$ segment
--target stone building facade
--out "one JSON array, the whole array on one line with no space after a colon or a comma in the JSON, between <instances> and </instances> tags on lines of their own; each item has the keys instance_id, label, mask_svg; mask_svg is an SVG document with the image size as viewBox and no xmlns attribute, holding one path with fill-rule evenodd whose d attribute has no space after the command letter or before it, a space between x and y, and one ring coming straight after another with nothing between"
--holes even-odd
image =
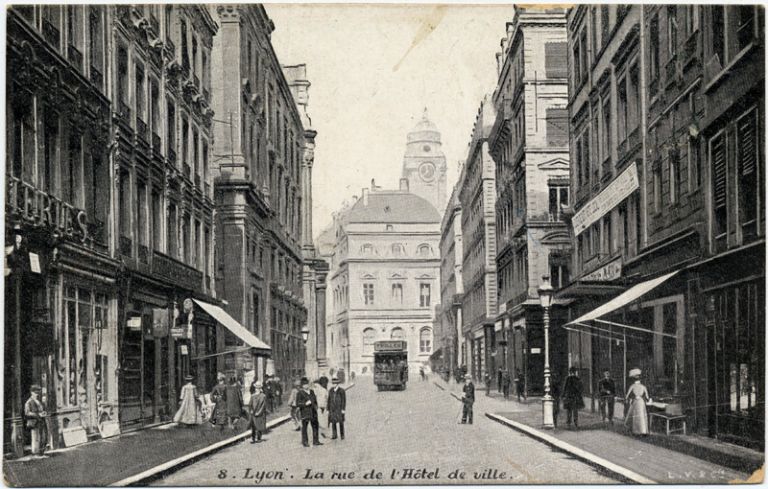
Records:
<instances>
[{"instance_id":1,"label":"stone building facade","mask_svg":"<svg viewBox=\"0 0 768 489\"><path fill-rule=\"evenodd\" d=\"M497 240L496 263L498 274L500 332L507 351L501 350L502 366L522 382L527 392L543 392L543 337L542 314L537 291L543 276L550 275L556 287L568 282L570 255L570 240L561 209L569 204L569 168L567 115L568 99L566 52L565 10L554 7L550 9L516 8L513 21L507 25L507 35L501 42L502 52L498 54L499 80L492 98L497 116L488 136L488 145L496 166L496 226ZM565 353L564 334L552 334L551 339L551 364L555 373L565 366Z\"/></svg>"},{"instance_id":2,"label":"stone building facade","mask_svg":"<svg viewBox=\"0 0 768 489\"><path fill-rule=\"evenodd\" d=\"M764 358L764 259L764 201L764 155L762 117L764 106L764 63L762 10L753 6L632 6L575 7L568 13L569 55L573 72L570 111L571 131L574 257L573 283L558 293L559 298L571 301L565 327L569 329L569 360L580 369L591 396L600 371L609 370L626 385L627 368L641 368L655 399L680 406L695 432L751 445L761 445L764 434L764 394L755 385L764 382L764 368L757 358ZM600 316L590 312L597 306L603 306Z\"/></svg>"},{"instance_id":3,"label":"stone building facade","mask_svg":"<svg viewBox=\"0 0 768 489\"><path fill-rule=\"evenodd\" d=\"M482 380L489 374L495 382L497 366L496 341L494 328L498 298L496 260L496 200L495 165L489 151L488 135L496 120L496 113L488 95L480 105L470 141L466 162L462 170L461 186L457 188L461 208L462 264L462 276L463 284L461 332L466 344L470 345L471 360L468 370L475 379ZM502 359L498 356L499 364Z\"/></svg>"}]
</instances>

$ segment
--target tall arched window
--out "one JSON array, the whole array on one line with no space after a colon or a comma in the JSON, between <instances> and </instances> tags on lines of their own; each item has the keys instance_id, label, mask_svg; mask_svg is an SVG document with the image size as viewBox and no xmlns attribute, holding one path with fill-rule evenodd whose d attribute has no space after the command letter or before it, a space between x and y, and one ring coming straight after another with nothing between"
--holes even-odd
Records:
<instances>
[{"instance_id":1,"label":"tall arched window","mask_svg":"<svg viewBox=\"0 0 768 489\"><path fill-rule=\"evenodd\" d=\"M397 327L392 330L391 335L391 339L394 340L405 340L405 333L403 329L399 327Z\"/></svg>"},{"instance_id":2,"label":"tall arched window","mask_svg":"<svg viewBox=\"0 0 768 489\"><path fill-rule=\"evenodd\" d=\"M363 332L363 354L373 354L373 351L375 339L375 329L371 328L366 328Z\"/></svg>"},{"instance_id":3,"label":"tall arched window","mask_svg":"<svg viewBox=\"0 0 768 489\"><path fill-rule=\"evenodd\" d=\"M432 350L432 332L430 328L422 328L420 331L420 353L430 353Z\"/></svg>"}]
</instances>

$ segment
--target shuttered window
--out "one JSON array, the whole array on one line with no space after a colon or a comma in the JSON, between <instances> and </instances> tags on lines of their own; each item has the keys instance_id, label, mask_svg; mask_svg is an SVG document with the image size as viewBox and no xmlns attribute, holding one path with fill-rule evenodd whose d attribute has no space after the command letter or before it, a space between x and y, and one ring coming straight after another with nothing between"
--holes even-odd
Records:
<instances>
[{"instance_id":1,"label":"shuttered window","mask_svg":"<svg viewBox=\"0 0 768 489\"><path fill-rule=\"evenodd\" d=\"M740 119L738 126L738 146L739 172L741 176L748 176L756 171L757 154L756 133L756 120L754 111Z\"/></svg>"},{"instance_id":2,"label":"shuttered window","mask_svg":"<svg viewBox=\"0 0 768 489\"><path fill-rule=\"evenodd\" d=\"M547 78L565 78L567 75L567 59L566 61L567 46L567 42L549 42L545 44L545 70Z\"/></svg>"},{"instance_id":3,"label":"shuttered window","mask_svg":"<svg viewBox=\"0 0 768 489\"><path fill-rule=\"evenodd\" d=\"M742 227L742 238L747 240L756 236L757 230L756 223L758 202L758 171L757 162L759 153L757 131L757 110L752 110L737 121L737 146L739 194L739 220Z\"/></svg>"},{"instance_id":4,"label":"shuttered window","mask_svg":"<svg viewBox=\"0 0 768 489\"><path fill-rule=\"evenodd\" d=\"M567 146L568 142L568 114L567 109L561 108L548 108L546 111L546 136L548 146Z\"/></svg>"},{"instance_id":5,"label":"shuttered window","mask_svg":"<svg viewBox=\"0 0 768 489\"><path fill-rule=\"evenodd\" d=\"M727 213L726 208L727 196L726 173L726 143L725 134L721 133L711 141L711 160L713 176L714 225L714 233L716 237L725 233L727 228Z\"/></svg>"}]
</instances>

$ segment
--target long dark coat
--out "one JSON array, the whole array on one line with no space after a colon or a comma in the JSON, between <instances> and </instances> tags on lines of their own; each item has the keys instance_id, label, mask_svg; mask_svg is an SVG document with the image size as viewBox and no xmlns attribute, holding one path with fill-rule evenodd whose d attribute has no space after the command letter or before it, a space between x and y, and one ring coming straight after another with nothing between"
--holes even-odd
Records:
<instances>
[{"instance_id":1,"label":"long dark coat","mask_svg":"<svg viewBox=\"0 0 768 489\"><path fill-rule=\"evenodd\" d=\"M235 385L227 385L225 391L226 415L232 417L241 417L243 410L243 401L241 392L239 386Z\"/></svg>"},{"instance_id":2,"label":"long dark coat","mask_svg":"<svg viewBox=\"0 0 768 489\"><path fill-rule=\"evenodd\" d=\"M300 411L300 418L303 420L310 420L319 418L317 413L318 407L315 391L309 390L309 394L302 389L297 392L297 406Z\"/></svg>"},{"instance_id":3,"label":"long dark coat","mask_svg":"<svg viewBox=\"0 0 768 489\"><path fill-rule=\"evenodd\" d=\"M345 390L339 386L329 390L328 397L329 423L337 423L344 422L345 419L344 412L346 408L346 395Z\"/></svg>"},{"instance_id":4,"label":"long dark coat","mask_svg":"<svg viewBox=\"0 0 768 489\"><path fill-rule=\"evenodd\" d=\"M567 410L577 410L585 407L583 399L583 385L579 377L570 374L565 380L562 391L562 396L563 408Z\"/></svg>"},{"instance_id":5,"label":"long dark coat","mask_svg":"<svg viewBox=\"0 0 768 489\"><path fill-rule=\"evenodd\" d=\"M210 420L212 424L227 424L226 395L226 386L222 384L217 384L212 390L210 395L211 399L215 404L215 407Z\"/></svg>"},{"instance_id":6,"label":"long dark coat","mask_svg":"<svg viewBox=\"0 0 768 489\"><path fill-rule=\"evenodd\" d=\"M266 422L267 418L266 413L266 397L261 391L260 393L252 395L249 404L249 428L254 427L257 431L266 432Z\"/></svg>"}]
</instances>

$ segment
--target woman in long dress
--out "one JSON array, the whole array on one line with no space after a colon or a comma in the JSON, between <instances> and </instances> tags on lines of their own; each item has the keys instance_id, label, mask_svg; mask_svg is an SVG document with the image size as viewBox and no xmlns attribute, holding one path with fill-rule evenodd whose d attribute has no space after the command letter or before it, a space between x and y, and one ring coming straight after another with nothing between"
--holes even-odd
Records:
<instances>
[{"instance_id":1,"label":"woman in long dress","mask_svg":"<svg viewBox=\"0 0 768 489\"><path fill-rule=\"evenodd\" d=\"M640 435L647 435L649 432L648 421L647 404L650 400L650 396L646 387L641 382L641 371L638 369L632 369L629 376L635 380L628 390L625 401L629 403L629 407L625 421L625 426L629 427L633 434Z\"/></svg>"},{"instance_id":2,"label":"woman in long dress","mask_svg":"<svg viewBox=\"0 0 768 489\"><path fill-rule=\"evenodd\" d=\"M226 404L226 394L225 377L223 373L217 374L218 383L212 390L210 394L211 400L215 405L210 421L213 426L218 426L221 430L228 422Z\"/></svg>"},{"instance_id":3,"label":"woman in long dress","mask_svg":"<svg viewBox=\"0 0 768 489\"><path fill-rule=\"evenodd\" d=\"M177 423L185 425L198 425L202 423L202 414L198 405L199 399L197 388L192 381L193 377L188 375L184 378L187 382L182 388L180 398L181 401L180 406L173 419Z\"/></svg>"}]
</instances>

